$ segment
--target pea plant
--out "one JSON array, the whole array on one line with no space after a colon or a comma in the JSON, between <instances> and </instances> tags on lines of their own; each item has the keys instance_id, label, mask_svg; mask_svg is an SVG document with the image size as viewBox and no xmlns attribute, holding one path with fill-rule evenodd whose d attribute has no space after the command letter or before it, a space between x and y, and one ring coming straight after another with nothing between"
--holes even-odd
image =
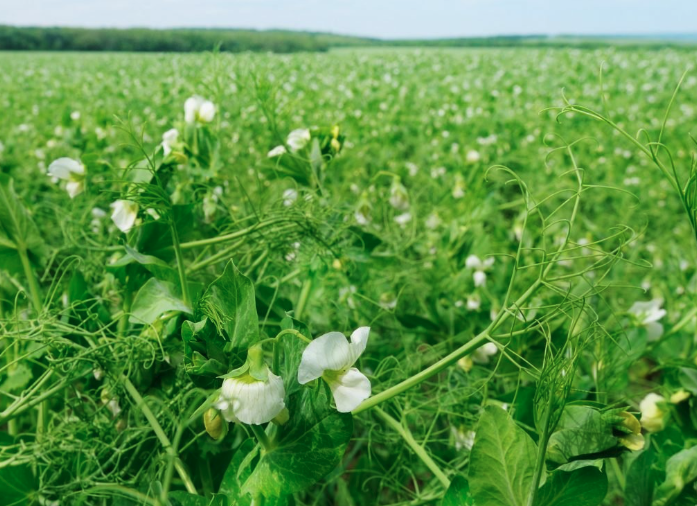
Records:
<instances>
[{"instance_id":1,"label":"pea plant","mask_svg":"<svg viewBox=\"0 0 697 506\"><path fill-rule=\"evenodd\" d=\"M600 87L603 112L575 103L565 91L559 108L539 109L548 130L531 149L514 123L503 125L503 142L475 119L500 117L499 87L513 104L523 92L487 66L493 81L464 89L447 78L452 94L481 92L481 102L435 131L418 129L447 115L442 93L423 85L425 67L438 74L453 55L442 51L410 59L389 51L386 56L342 55L389 73L380 76L342 63L345 80L340 85L312 66L312 56L282 57L231 71L224 55L205 55L210 70L200 86L152 125L133 113L109 118L109 126L90 134L80 113L67 113L38 176L12 165L33 141L17 136L0 172L0 466L1 504L293 505L352 504L517 506L692 505L697 499L697 375L694 298L695 158L676 136L676 155L667 145L678 92L666 98L664 115L634 136L627 122L644 118L626 102L614 111L609 89ZM319 114L311 127L297 119L308 95L318 108L348 111L356 94L371 117L351 112L368 134L352 138L353 129ZM653 202L612 179L631 159L658 194ZM667 240L661 233L690 238L687 257L673 261L680 248L663 243L646 248L647 236ZM444 151L437 138L450 138L450 127L478 141L464 149L452 142ZM667 279L668 289L657 290L645 276L654 270ZM301 92L292 88L300 69L314 78ZM641 216L642 208L664 220L651 230ZM409 110L408 95L423 98L420 111ZM169 78L172 90L182 85L183 76ZM287 64L292 78L276 77ZM493 53L511 65L510 53ZM683 77L688 96L695 83ZM482 56L470 65L488 65Z\"/></svg>"}]
</instances>

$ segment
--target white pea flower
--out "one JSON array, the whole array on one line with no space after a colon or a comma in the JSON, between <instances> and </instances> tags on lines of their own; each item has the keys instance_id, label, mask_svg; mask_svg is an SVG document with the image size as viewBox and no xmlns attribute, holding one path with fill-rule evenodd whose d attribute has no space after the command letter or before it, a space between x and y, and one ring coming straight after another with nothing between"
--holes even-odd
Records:
<instances>
[{"instance_id":1,"label":"white pea flower","mask_svg":"<svg viewBox=\"0 0 697 506\"><path fill-rule=\"evenodd\" d=\"M271 158L283 155L287 152L285 146L281 145L275 147L268 152L267 157Z\"/></svg>"},{"instance_id":2,"label":"white pea flower","mask_svg":"<svg viewBox=\"0 0 697 506\"><path fill-rule=\"evenodd\" d=\"M298 194L297 190L293 188L288 188L290 189L286 189L283 193L283 202L284 206L288 207L292 205L296 200L298 196Z\"/></svg>"},{"instance_id":3,"label":"white pea flower","mask_svg":"<svg viewBox=\"0 0 697 506\"><path fill-rule=\"evenodd\" d=\"M406 212L401 214L394 217L394 221L399 225L401 226L405 226L407 224L412 220L412 216L410 212Z\"/></svg>"},{"instance_id":4,"label":"white pea flower","mask_svg":"<svg viewBox=\"0 0 697 506\"><path fill-rule=\"evenodd\" d=\"M132 229L136 222L139 207L137 203L127 200L118 200L109 205L113 210L111 217L116 226L124 233L128 232Z\"/></svg>"},{"instance_id":5,"label":"white pea flower","mask_svg":"<svg viewBox=\"0 0 697 506\"><path fill-rule=\"evenodd\" d=\"M401 211L405 211L409 209L410 205L407 190L401 183L398 179L395 179L390 189L390 194L389 201L392 206L396 209Z\"/></svg>"},{"instance_id":6,"label":"white pea flower","mask_svg":"<svg viewBox=\"0 0 697 506\"><path fill-rule=\"evenodd\" d=\"M223 383L220 395L215 407L220 410L226 420L230 422L241 422L247 424L258 425L268 423L283 413L285 408L285 391L282 378L272 373L264 361L263 352L260 347L249 348L247 362L240 368L230 373Z\"/></svg>"},{"instance_id":7,"label":"white pea flower","mask_svg":"<svg viewBox=\"0 0 697 506\"><path fill-rule=\"evenodd\" d=\"M86 172L84 166L80 161L65 157L62 157L52 162L48 168L48 175L56 179L67 181L66 185L66 189L71 199L84 191L85 183L85 176Z\"/></svg>"},{"instance_id":8,"label":"white pea flower","mask_svg":"<svg viewBox=\"0 0 697 506\"><path fill-rule=\"evenodd\" d=\"M205 123L209 123L214 119L215 113L215 105L210 101L205 99L198 95L194 95L186 100L184 106L186 123L192 124L196 122Z\"/></svg>"},{"instance_id":9,"label":"white pea flower","mask_svg":"<svg viewBox=\"0 0 697 506\"><path fill-rule=\"evenodd\" d=\"M369 327L360 327L351 334L351 343L347 342L346 336L339 332L331 332L323 335L312 341L304 350L298 372L298 380L301 385L321 377L327 382L331 390L339 412L350 412L361 404L361 402L369 397L371 393L371 385L369 380L366 376L353 366L366 348L370 331Z\"/></svg>"},{"instance_id":10,"label":"white pea flower","mask_svg":"<svg viewBox=\"0 0 697 506\"><path fill-rule=\"evenodd\" d=\"M498 347L493 342L489 342L476 349L472 355L473 362L480 364L488 364L492 356L496 355L498 351Z\"/></svg>"},{"instance_id":11,"label":"white pea flower","mask_svg":"<svg viewBox=\"0 0 697 506\"><path fill-rule=\"evenodd\" d=\"M469 255L466 259L466 268L473 269L475 270L473 277L474 283L476 287L483 286L486 284L486 279L487 279L485 271L490 269L496 259L493 257L489 257L482 261L475 255Z\"/></svg>"},{"instance_id":12,"label":"white pea flower","mask_svg":"<svg viewBox=\"0 0 697 506\"><path fill-rule=\"evenodd\" d=\"M297 129L290 132L287 138L287 144L292 152L296 152L304 148L308 144L311 139L311 135L309 129Z\"/></svg>"},{"instance_id":13,"label":"white pea flower","mask_svg":"<svg viewBox=\"0 0 697 506\"><path fill-rule=\"evenodd\" d=\"M473 448L475 437L476 435L474 431L470 430L465 431L461 428L457 428L453 426L451 430L455 444L456 450L460 451L464 449L469 451Z\"/></svg>"},{"instance_id":14,"label":"white pea flower","mask_svg":"<svg viewBox=\"0 0 697 506\"><path fill-rule=\"evenodd\" d=\"M165 132L162 137L162 143L163 151L165 156L169 155L172 151L173 146L175 145L178 139L179 134L178 130L173 128Z\"/></svg>"},{"instance_id":15,"label":"white pea flower","mask_svg":"<svg viewBox=\"0 0 697 506\"><path fill-rule=\"evenodd\" d=\"M657 321L666 316L666 310L661 308L663 300L659 298L644 302L644 301L635 302L631 307L628 312L636 318L640 326L645 327L648 335L648 341L656 341L663 335L663 325Z\"/></svg>"},{"instance_id":16,"label":"white pea flower","mask_svg":"<svg viewBox=\"0 0 697 506\"><path fill-rule=\"evenodd\" d=\"M481 158L481 156L479 152L475 150L469 150L466 155L466 161L469 163L474 163L478 162Z\"/></svg>"},{"instance_id":17,"label":"white pea flower","mask_svg":"<svg viewBox=\"0 0 697 506\"><path fill-rule=\"evenodd\" d=\"M665 412L659 404L665 402L665 398L663 396L653 393L649 393L640 403L640 410L642 415L641 420L642 427L649 432L657 432L663 429L665 425Z\"/></svg>"}]
</instances>

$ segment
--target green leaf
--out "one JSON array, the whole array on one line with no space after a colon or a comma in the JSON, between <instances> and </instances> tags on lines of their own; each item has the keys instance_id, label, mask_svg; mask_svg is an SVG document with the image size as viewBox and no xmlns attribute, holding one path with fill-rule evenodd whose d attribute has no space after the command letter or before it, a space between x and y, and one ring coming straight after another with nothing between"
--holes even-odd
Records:
<instances>
[{"instance_id":1,"label":"green leaf","mask_svg":"<svg viewBox=\"0 0 697 506\"><path fill-rule=\"evenodd\" d=\"M277 343L282 349L282 356L280 366L280 371L274 371L283 378L285 391L287 396L291 395L302 388L297 379L299 366L302 358L302 353L308 344L299 339L296 335L285 334L278 339ZM304 324L290 317L285 317L281 322L281 330L293 329L312 340L312 335Z\"/></svg>"},{"instance_id":2,"label":"green leaf","mask_svg":"<svg viewBox=\"0 0 697 506\"><path fill-rule=\"evenodd\" d=\"M593 407L578 405L566 405L558 425L557 431L553 433L548 444L547 459L552 462L562 464L578 459L584 456L595 454L605 451L617 446L618 442L612 431L612 425L604 420L601 412Z\"/></svg>"},{"instance_id":3,"label":"green leaf","mask_svg":"<svg viewBox=\"0 0 697 506\"><path fill-rule=\"evenodd\" d=\"M184 345L184 358L185 370L189 375L198 376L210 376L209 380L204 379L204 384L192 378L198 386L210 388L214 388L214 383L218 384L216 378L228 372L228 363L224 351L225 342L215 330L214 326L206 319L196 323L189 321L182 322L181 334Z\"/></svg>"},{"instance_id":4,"label":"green leaf","mask_svg":"<svg viewBox=\"0 0 697 506\"><path fill-rule=\"evenodd\" d=\"M476 506L525 506L531 487L534 471L534 464L537 452L536 445L527 433L517 426L504 410L495 406L488 406L480 419L470 459L469 481Z\"/></svg>"},{"instance_id":5,"label":"green leaf","mask_svg":"<svg viewBox=\"0 0 697 506\"><path fill-rule=\"evenodd\" d=\"M554 472L537 494L534 506L597 506L601 504L607 493L608 487L608 481L606 475L594 467L585 467L572 472L558 471Z\"/></svg>"},{"instance_id":6,"label":"green leaf","mask_svg":"<svg viewBox=\"0 0 697 506\"><path fill-rule=\"evenodd\" d=\"M170 311L178 311L191 314L191 309L181 299L174 284L154 278L150 278L141 288L136 295L135 299L132 306L132 313L129 319L131 323L151 324L164 313Z\"/></svg>"},{"instance_id":7,"label":"green leaf","mask_svg":"<svg viewBox=\"0 0 697 506\"><path fill-rule=\"evenodd\" d=\"M200 305L200 310L211 322L215 324L219 331L224 330L230 343L230 347L233 352L239 354L247 349L259 340L259 329L254 290L251 280L241 274L231 260L226 266L223 274L209 285L202 297Z\"/></svg>"},{"instance_id":8,"label":"green leaf","mask_svg":"<svg viewBox=\"0 0 697 506\"><path fill-rule=\"evenodd\" d=\"M697 395L697 369L693 368L681 367L678 371L678 378L680 383L683 388L687 390L694 395Z\"/></svg>"},{"instance_id":9,"label":"green leaf","mask_svg":"<svg viewBox=\"0 0 697 506\"><path fill-rule=\"evenodd\" d=\"M241 492L242 485L248 478L251 473L251 466L242 466L245 459L255 447L255 442L251 439L246 439L238 448L235 452L232 459L225 472L219 488L219 493L225 495L230 503L239 506L249 506L251 503L251 496Z\"/></svg>"},{"instance_id":10,"label":"green leaf","mask_svg":"<svg viewBox=\"0 0 697 506\"><path fill-rule=\"evenodd\" d=\"M0 267L14 273L21 272L22 268L20 253L26 251L30 260L39 265L43 264L43 259L45 255L45 244L35 223L15 192L13 179L6 174L0 173Z\"/></svg>"},{"instance_id":11,"label":"green leaf","mask_svg":"<svg viewBox=\"0 0 697 506\"><path fill-rule=\"evenodd\" d=\"M7 377L0 387L0 391L5 392L13 392L23 390L29 383L33 377L32 372L28 365L21 363L12 368L8 368Z\"/></svg>"},{"instance_id":12,"label":"green leaf","mask_svg":"<svg viewBox=\"0 0 697 506\"><path fill-rule=\"evenodd\" d=\"M154 256L143 254L126 245L125 247L126 254L117 261L109 266L113 268L120 267L124 267L132 263L136 263L141 265L155 277L161 280L169 282L175 285L179 285L179 278L177 270L172 267L161 259Z\"/></svg>"},{"instance_id":13,"label":"green leaf","mask_svg":"<svg viewBox=\"0 0 697 506\"><path fill-rule=\"evenodd\" d=\"M351 415L347 413L338 413L330 407L330 393L327 384L321 383L315 388L306 387L291 397L288 406L291 417L287 423L280 427L277 444L271 451L263 452L258 464L244 484L242 491L251 495L262 494L266 497L277 497L301 492L316 483L333 470L340 463L352 434L353 424Z\"/></svg>"},{"instance_id":14,"label":"green leaf","mask_svg":"<svg viewBox=\"0 0 697 506\"><path fill-rule=\"evenodd\" d=\"M681 493L686 485L697 479L697 445L689 449L681 451L674 455L667 461L666 468L666 477L664 482L656 489L653 501L651 506L664 506L672 503Z\"/></svg>"},{"instance_id":15,"label":"green leaf","mask_svg":"<svg viewBox=\"0 0 697 506\"><path fill-rule=\"evenodd\" d=\"M470 489L468 481L463 476L457 475L451 480L451 483L442 500L441 506L474 506L473 498L470 493Z\"/></svg>"},{"instance_id":16,"label":"green leaf","mask_svg":"<svg viewBox=\"0 0 697 506\"><path fill-rule=\"evenodd\" d=\"M625 506L650 506L652 501L654 481L652 477L652 466L654 458L654 450L651 445L647 445L646 449L640 452L630 463L625 477L624 498L624 502Z\"/></svg>"},{"instance_id":17,"label":"green leaf","mask_svg":"<svg viewBox=\"0 0 697 506\"><path fill-rule=\"evenodd\" d=\"M210 502L204 497L199 495L191 494L187 492L181 491L176 491L172 492L169 492L168 497L171 501L173 506L209 506Z\"/></svg>"},{"instance_id":18,"label":"green leaf","mask_svg":"<svg viewBox=\"0 0 697 506\"><path fill-rule=\"evenodd\" d=\"M0 490L3 492L0 495L0 506L10 505L15 506L27 505L33 503L33 498L34 494L37 490L37 484L29 465L22 465L18 466L9 466L0 468Z\"/></svg>"}]
</instances>

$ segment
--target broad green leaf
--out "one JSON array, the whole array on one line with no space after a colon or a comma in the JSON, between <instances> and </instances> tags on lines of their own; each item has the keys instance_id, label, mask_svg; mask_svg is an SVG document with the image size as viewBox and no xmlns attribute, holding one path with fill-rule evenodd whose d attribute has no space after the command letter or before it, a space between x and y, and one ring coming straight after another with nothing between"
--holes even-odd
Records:
<instances>
[{"instance_id":1,"label":"broad green leaf","mask_svg":"<svg viewBox=\"0 0 697 506\"><path fill-rule=\"evenodd\" d=\"M262 454L257 465L243 486L242 493L262 494L266 497L277 497L301 492L316 483L333 470L341 461L352 433L353 427L351 414L335 412L330 406L330 394L328 386L320 382L316 388L306 387L291 397L287 406L292 418L279 429L277 446L270 451Z\"/></svg>"},{"instance_id":2,"label":"broad green leaf","mask_svg":"<svg viewBox=\"0 0 697 506\"><path fill-rule=\"evenodd\" d=\"M697 445L691 448L681 451L670 458L667 463L666 468L666 477L664 482L656 488L653 501L651 506L665 506L671 504L681 493L686 486L697 479Z\"/></svg>"},{"instance_id":3,"label":"broad green leaf","mask_svg":"<svg viewBox=\"0 0 697 506\"><path fill-rule=\"evenodd\" d=\"M151 324L159 317L166 312L171 311L177 311L191 314L191 310L181 299L174 284L154 278L150 278L141 288L136 295L135 299L132 306L132 311L129 321L132 323Z\"/></svg>"},{"instance_id":4,"label":"broad green leaf","mask_svg":"<svg viewBox=\"0 0 697 506\"><path fill-rule=\"evenodd\" d=\"M476 506L525 506L531 487L537 450L536 445L527 433L517 426L504 410L495 406L488 406L480 419L470 459L469 482Z\"/></svg>"},{"instance_id":5,"label":"broad green leaf","mask_svg":"<svg viewBox=\"0 0 697 506\"><path fill-rule=\"evenodd\" d=\"M231 260L226 266L223 274L209 285L202 297L200 304L200 311L205 316L220 330L224 330L227 338L230 342L229 346L234 353L240 354L259 340L259 329L254 290L251 280L241 274Z\"/></svg>"},{"instance_id":6,"label":"broad green leaf","mask_svg":"<svg viewBox=\"0 0 697 506\"><path fill-rule=\"evenodd\" d=\"M679 369L678 376L680 383L683 388L687 390L694 395L697 395L697 369L691 368L683 367Z\"/></svg>"},{"instance_id":7,"label":"broad green leaf","mask_svg":"<svg viewBox=\"0 0 697 506\"><path fill-rule=\"evenodd\" d=\"M247 479L251 473L251 468L248 466L241 466L247 455L255 448L255 442L251 439L246 439L238 448L235 452L232 459L225 472L219 488L219 493L225 495L228 499L229 503L239 506L250 506L252 497L248 494L242 494L241 489L243 484Z\"/></svg>"},{"instance_id":8,"label":"broad green leaf","mask_svg":"<svg viewBox=\"0 0 697 506\"><path fill-rule=\"evenodd\" d=\"M470 493L470 489L468 481L463 476L457 475L451 480L451 483L442 500L441 506L474 506L473 498Z\"/></svg>"},{"instance_id":9,"label":"broad green leaf","mask_svg":"<svg viewBox=\"0 0 697 506\"><path fill-rule=\"evenodd\" d=\"M30 382L33 376L30 368L27 364L19 363L13 367L6 369L7 376L3 383L0 386L0 391L5 392L14 392L23 390Z\"/></svg>"},{"instance_id":10,"label":"broad green leaf","mask_svg":"<svg viewBox=\"0 0 697 506\"><path fill-rule=\"evenodd\" d=\"M170 499L173 506L208 506L212 502L202 496L188 493L183 491L175 491L173 492L169 492L168 497Z\"/></svg>"},{"instance_id":11,"label":"broad green leaf","mask_svg":"<svg viewBox=\"0 0 697 506\"><path fill-rule=\"evenodd\" d=\"M535 506L599 506L607 494L608 482L606 475L595 467L585 467L571 472L559 471L554 472L547 480L543 487L538 491L535 501Z\"/></svg>"},{"instance_id":12,"label":"broad green leaf","mask_svg":"<svg viewBox=\"0 0 697 506\"><path fill-rule=\"evenodd\" d=\"M0 499L0 505L6 505L19 506L33 504L35 495L37 490L37 484L29 465L22 465L18 466L9 466L0 468Z\"/></svg>"},{"instance_id":13,"label":"broad green leaf","mask_svg":"<svg viewBox=\"0 0 697 506\"><path fill-rule=\"evenodd\" d=\"M650 506L652 501L654 481L652 475L652 466L654 458L654 450L651 445L647 445L646 449L640 452L630 463L625 477L624 498L625 506Z\"/></svg>"},{"instance_id":14,"label":"broad green leaf","mask_svg":"<svg viewBox=\"0 0 697 506\"><path fill-rule=\"evenodd\" d=\"M184 360L186 373L195 376L210 376L212 380L228 372L228 362L224 352L225 343L208 320L204 319L200 322L185 321L181 328L181 334L184 345L185 356ZM212 388L213 384L209 380L204 386Z\"/></svg>"},{"instance_id":15,"label":"broad green leaf","mask_svg":"<svg viewBox=\"0 0 697 506\"><path fill-rule=\"evenodd\" d=\"M286 395L289 396L302 388L297 379L297 374L304 349L308 345L295 335L285 334L277 341L277 345L281 347L282 352L279 375L283 378ZM296 330L306 337L312 339L310 332L304 324L290 317L286 317L281 322L281 330L292 329Z\"/></svg>"},{"instance_id":16,"label":"broad green leaf","mask_svg":"<svg viewBox=\"0 0 697 506\"><path fill-rule=\"evenodd\" d=\"M557 431L553 433L548 444L547 459L557 464L564 464L571 460L605 451L617 446L617 438L613 435L612 426L603 419L602 413L598 410L589 406L573 405L566 405L558 425Z\"/></svg>"},{"instance_id":17,"label":"broad green leaf","mask_svg":"<svg viewBox=\"0 0 697 506\"><path fill-rule=\"evenodd\" d=\"M175 285L179 285L179 278L177 270L159 258L153 256L140 253L126 245L125 247L126 254L117 261L111 264L111 267L123 267L134 262L140 264L146 269L155 277L161 280L169 282Z\"/></svg>"},{"instance_id":18,"label":"broad green leaf","mask_svg":"<svg viewBox=\"0 0 697 506\"><path fill-rule=\"evenodd\" d=\"M22 268L20 257L20 252L26 252L29 259L38 265L42 264L45 253L45 244L35 223L15 192L13 179L6 174L0 173L0 267L14 273L21 272Z\"/></svg>"}]
</instances>

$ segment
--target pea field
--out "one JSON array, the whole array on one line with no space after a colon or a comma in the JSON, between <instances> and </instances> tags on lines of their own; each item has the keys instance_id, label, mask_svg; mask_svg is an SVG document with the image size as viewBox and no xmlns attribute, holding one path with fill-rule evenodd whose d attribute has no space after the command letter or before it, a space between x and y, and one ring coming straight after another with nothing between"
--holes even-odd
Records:
<instances>
[{"instance_id":1,"label":"pea field","mask_svg":"<svg viewBox=\"0 0 697 506\"><path fill-rule=\"evenodd\" d=\"M323 53L0 53L0 440L0 505L309 506L620 506L694 506L697 502L697 75L693 48L606 48L336 49Z\"/></svg>"}]
</instances>

